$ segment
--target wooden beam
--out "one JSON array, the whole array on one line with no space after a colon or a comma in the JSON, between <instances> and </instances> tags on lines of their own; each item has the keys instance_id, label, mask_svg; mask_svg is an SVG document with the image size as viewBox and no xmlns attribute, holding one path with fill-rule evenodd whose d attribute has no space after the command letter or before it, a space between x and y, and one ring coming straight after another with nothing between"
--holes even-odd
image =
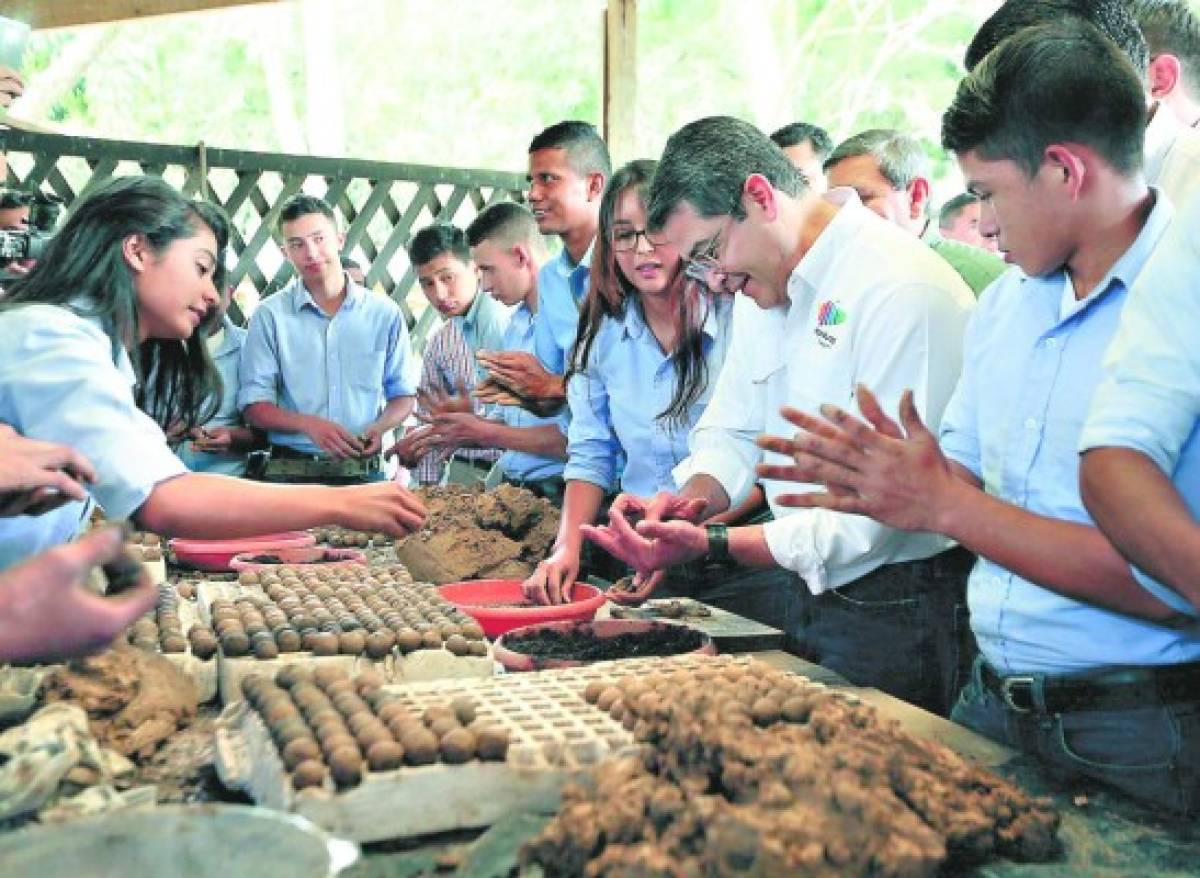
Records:
<instances>
[{"instance_id":1,"label":"wooden beam","mask_svg":"<svg viewBox=\"0 0 1200 878\"><path fill-rule=\"evenodd\" d=\"M153 16L211 10L254 3L277 2L277 0L0 0L0 15L26 22L35 30L125 21Z\"/></svg>"},{"instance_id":2,"label":"wooden beam","mask_svg":"<svg viewBox=\"0 0 1200 878\"><path fill-rule=\"evenodd\" d=\"M603 125L603 133L616 166L636 157L634 153L636 148L635 131L637 84L636 62L637 0L608 0L604 18Z\"/></svg>"}]
</instances>

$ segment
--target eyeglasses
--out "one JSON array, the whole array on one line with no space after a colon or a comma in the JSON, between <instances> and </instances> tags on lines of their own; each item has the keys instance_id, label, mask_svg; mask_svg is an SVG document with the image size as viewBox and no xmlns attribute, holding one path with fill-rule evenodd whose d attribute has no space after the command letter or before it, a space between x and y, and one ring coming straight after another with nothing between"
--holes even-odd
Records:
<instances>
[{"instance_id":1,"label":"eyeglasses","mask_svg":"<svg viewBox=\"0 0 1200 878\"><path fill-rule=\"evenodd\" d=\"M685 259L684 272L685 276L702 284L711 291L729 294L735 293L744 286L750 274L744 272L729 272L721 266L718 257L720 238L724 228L717 231L699 255ZM730 217L729 224L734 221Z\"/></svg>"},{"instance_id":2,"label":"eyeglasses","mask_svg":"<svg viewBox=\"0 0 1200 878\"><path fill-rule=\"evenodd\" d=\"M657 234L652 235L648 230L625 229L614 231L611 238L613 251L618 252L629 252L637 250L638 237L643 238L651 249L658 249L668 245L668 240L664 237Z\"/></svg>"}]
</instances>

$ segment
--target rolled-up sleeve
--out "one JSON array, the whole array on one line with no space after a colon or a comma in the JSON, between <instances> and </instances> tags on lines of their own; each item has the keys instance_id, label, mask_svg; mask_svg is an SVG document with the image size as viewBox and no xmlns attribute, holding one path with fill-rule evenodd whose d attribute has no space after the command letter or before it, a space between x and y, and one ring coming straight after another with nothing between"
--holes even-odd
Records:
<instances>
[{"instance_id":1,"label":"rolled-up sleeve","mask_svg":"<svg viewBox=\"0 0 1200 878\"><path fill-rule=\"evenodd\" d=\"M566 481L577 480L592 483L607 491L615 488L622 452L621 445L611 425L607 387L601 377L593 371L574 374L568 383L568 403L570 410L570 422L567 428L567 447L568 459L562 476Z\"/></svg>"},{"instance_id":2,"label":"rolled-up sleeve","mask_svg":"<svg viewBox=\"0 0 1200 878\"><path fill-rule=\"evenodd\" d=\"M0 362L0 405L8 421L26 437L72 446L90 460L98 474L98 481L90 490L110 518L126 518L138 511L157 484L188 472L182 462L170 450L161 429L136 406L128 376L114 365L110 339L86 321L74 318L37 324L25 320L23 330L0 336L8 351Z\"/></svg>"},{"instance_id":3,"label":"rolled-up sleeve","mask_svg":"<svg viewBox=\"0 0 1200 878\"><path fill-rule=\"evenodd\" d=\"M243 410L253 403L266 402L279 405L280 362L274 315L261 307L249 323L247 336L241 352L240 363L241 383L238 394L238 408Z\"/></svg>"},{"instance_id":4,"label":"rolled-up sleeve","mask_svg":"<svg viewBox=\"0 0 1200 878\"><path fill-rule=\"evenodd\" d=\"M1121 322L1105 360L1105 377L1095 392L1090 413L1080 437L1080 451L1109 446L1126 447L1147 455L1167 474L1174 472L1181 451L1200 417L1200 356L1197 352L1197 341L1200 337L1200 298L1196 289L1196 277L1200 264L1200 200L1195 201L1173 226L1135 282L1122 313Z\"/></svg>"},{"instance_id":5,"label":"rolled-up sleeve","mask_svg":"<svg viewBox=\"0 0 1200 878\"><path fill-rule=\"evenodd\" d=\"M398 312L391 328L384 372L384 396L389 400L399 397L412 396L416 394L419 371L416 366L409 333L402 313Z\"/></svg>"}]
</instances>

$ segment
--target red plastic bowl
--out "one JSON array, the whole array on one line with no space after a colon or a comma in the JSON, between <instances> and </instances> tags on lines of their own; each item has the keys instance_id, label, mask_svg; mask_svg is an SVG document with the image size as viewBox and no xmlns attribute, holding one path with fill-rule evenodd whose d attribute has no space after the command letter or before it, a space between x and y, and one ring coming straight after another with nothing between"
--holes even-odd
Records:
<instances>
[{"instance_id":1,"label":"red plastic bowl","mask_svg":"<svg viewBox=\"0 0 1200 878\"><path fill-rule=\"evenodd\" d=\"M498 606L523 602L522 580L508 579L487 579L441 585L438 590L441 596L478 621L487 637L494 638L512 629L543 622L568 621L590 621L606 600L604 593L591 585L576 583L571 603L558 605L514 606Z\"/></svg>"},{"instance_id":2,"label":"red plastic bowl","mask_svg":"<svg viewBox=\"0 0 1200 878\"><path fill-rule=\"evenodd\" d=\"M266 552L245 552L234 556L229 565L235 571L251 571L275 569L298 566L318 566L323 569L366 565L367 559L363 552L351 549L342 549L310 547L302 548L284 549ZM256 561L255 558L270 556L279 560L270 562Z\"/></svg>"},{"instance_id":3,"label":"red plastic bowl","mask_svg":"<svg viewBox=\"0 0 1200 878\"><path fill-rule=\"evenodd\" d=\"M613 638L620 635L644 633L657 630L685 628L690 627L674 623L645 620L624 620L609 619L589 622L563 622L534 625L511 630L493 644L493 656L507 671L514 672L576 667L592 663L592 659L541 658L518 652L508 646L510 640L541 630L560 631L566 633L577 631L589 631L601 639ZM688 629L700 634L701 640L699 648L689 650L688 654L715 655L717 651L710 637L705 633L693 628ZM636 653L623 658L637 658Z\"/></svg>"},{"instance_id":4,"label":"red plastic bowl","mask_svg":"<svg viewBox=\"0 0 1200 878\"><path fill-rule=\"evenodd\" d=\"M203 540L171 539L168 544L178 563L202 570L213 572L227 572L231 570L230 564L233 557L241 553L264 553L287 549L310 547L316 545L316 537L304 531L294 531L230 540Z\"/></svg>"}]
</instances>

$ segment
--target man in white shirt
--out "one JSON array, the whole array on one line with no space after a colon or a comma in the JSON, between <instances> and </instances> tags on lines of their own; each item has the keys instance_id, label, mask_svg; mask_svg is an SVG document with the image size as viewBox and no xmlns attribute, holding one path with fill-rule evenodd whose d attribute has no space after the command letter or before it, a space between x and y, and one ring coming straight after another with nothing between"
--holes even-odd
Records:
<instances>
[{"instance_id":1,"label":"man in white shirt","mask_svg":"<svg viewBox=\"0 0 1200 878\"><path fill-rule=\"evenodd\" d=\"M1151 95L1166 109L1170 110L1182 126L1200 128L1200 17L1187 0L1131 0L1130 7L1147 43L1150 56L1148 79Z\"/></svg>"},{"instance_id":2,"label":"man in white shirt","mask_svg":"<svg viewBox=\"0 0 1200 878\"><path fill-rule=\"evenodd\" d=\"M763 483L776 520L732 529L694 524L743 501L755 482L759 463L786 463L788 459L760 451L755 437L787 428L779 410L786 405L811 411L831 399L851 405L857 384L880 381L893 401L911 385L923 412L937 422L959 376L962 334L974 300L968 287L945 262L910 235L867 210L851 189L832 190L825 198L812 193L782 151L752 126L728 117L715 117L691 123L670 137L649 195L648 225L680 249L690 275L715 290L738 294L731 346L709 406L691 436L691 455L674 473L680 492L647 500L624 495L615 502L609 528L585 528L585 534L638 570L639 598L655 586L661 569L702 557L758 567L780 566L799 574L813 597L797 635L809 656L858 683L879 688L944 714L968 652L963 603L970 558L942 537L899 532L861 518L834 514L796 514L776 501L795 486L767 479Z\"/></svg>"}]
</instances>

